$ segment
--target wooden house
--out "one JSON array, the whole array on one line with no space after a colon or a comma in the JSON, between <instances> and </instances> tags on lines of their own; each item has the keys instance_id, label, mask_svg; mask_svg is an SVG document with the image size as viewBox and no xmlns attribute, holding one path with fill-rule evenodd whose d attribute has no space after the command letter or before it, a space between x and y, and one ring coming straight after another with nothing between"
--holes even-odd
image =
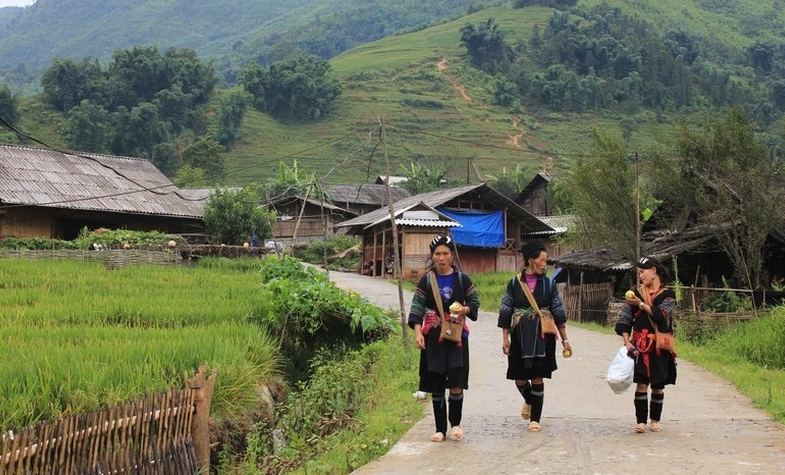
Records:
<instances>
[{"instance_id":1,"label":"wooden house","mask_svg":"<svg viewBox=\"0 0 785 475\"><path fill-rule=\"evenodd\" d=\"M521 267L522 261L518 251L523 233L552 230L547 225L503 195L484 184L479 184L425 193L405 198L394 203L395 216L410 210L432 210L439 213L442 223L402 223L399 233L400 252L404 276L413 277L424 268L429 251L429 242L437 235L449 231L458 245L458 257L463 270L470 273L493 271L513 271ZM348 228L348 233L363 236L363 269L380 269L392 253L392 235L388 209L386 207L336 225ZM461 225L448 224L447 218Z\"/></svg>"},{"instance_id":2,"label":"wooden house","mask_svg":"<svg viewBox=\"0 0 785 475\"><path fill-rule=\"evenodd\" d=\"M538 216L548 216L552 214L553 210L553 199L549 187L553 179L551 175L545 172L538 172L534 177L518 195L514 201L519 205L531 213Z\"/></svg>"},{"instance_id":3,"label":"wooden house","mask_svg":"<svg viewBox=\"0 0 785 475\"><path fill-rule=\"evenodd\" d=\"M157 230L169 233L190 233L204 231L203 205L180 195L176 186L151 163L145 159L87 153L74 154L21 146L0 145L0 237L36 237L74 239L82 228L122 228L136 230Z\"/></svg>"},{"instance_id":4,"label":"wooden house","mask_svg":"<svg viewBox=\"0 0 785 475\"><path fill-rule=\"evenodd\" d=\"M385 186L384 184L344 184L342 185L328 185L324 186L324 192L328 200L335 205L349 211L353 212L358 216L378 209L387 205ZM395 186L390 186L391 201L395 202L410 196L410 193L405 189Z\"/></svg>"},{"instance_id":5,"label":"wooden house","mask_svg":"<svg viewBox=\"0 0 785 475\"><path fill-rule=\"evenodd\" d=\"M299 196L293 196L279 199L268 205L277 212L277 219L273 231L273 238L277 240L290 240L296 237L297 240L307 240L336 234L336 224L356 216L356 213L344 209L327 202ZM345 232L342 228L339 232Z\"/></svg>"}]
</instances>

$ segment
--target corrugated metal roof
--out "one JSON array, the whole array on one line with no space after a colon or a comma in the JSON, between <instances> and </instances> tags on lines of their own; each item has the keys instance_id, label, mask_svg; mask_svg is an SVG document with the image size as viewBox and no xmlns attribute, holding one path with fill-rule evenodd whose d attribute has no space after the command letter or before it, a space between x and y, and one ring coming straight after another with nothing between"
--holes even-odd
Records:
<instances>
[{"instance_id":1,"label":"corrugated metal roof","mask_svg":"<svg viewBox=\"0 0 785 475\"><path fill-rule=\"evenodd\" d=\"M74 209L203 218L203 203L188 201L177 194L177 187L151 163L144 159L88 153L81 154L91 158L49 150L27 147L0 145L0 201L4 204L16 204ZM140 184L133 183L105 166L115 169ZM152 192L139 187L155 188Z\"/></svg>"},{"instance_id":2,"label":"corrugated metal roof","mask_svg":"<svg viewBox=\"0 0 785 475\"><path fill-rule=\"evenodd\" d=\"M324 186L324 191L328 199L337 205L350 204L375 205L380 207L386 204L385 185L373 184L346 184L342 185L328 185ZM391 197L394 202L410 196L409 192L402 188L391 185L390 190Z\"/></svg>"},{"instance_id":3,"label":"corrugated metal roof","mask_svg":"<svg viewBox=\"0 0 785 475\"><path fill-rule=\"evenodd\" d=\"M503 195L497 192L485 184L471 185L415 195L399 200L393 204L397 215L399 211L421 202L430 207L436 208L456 198L473 192L482 197L499 209L507 209L510 215L524 224L527 232L554 231L550 227L533 215ZM338 227L348 227L359 226L364 227L382 220L390 214L385 207L336 225Z\"/></svg>"},{"instance_id":4,"label":"corrugated metal roof","mask_svg":"<svg viewBox=\"0 0 785 475\"><path fill-rule=\"evenodd\" d=\"M535 215L538 219L552 228L552 231L529 232L527 235L551 235L562 234L568 231L570 226L574 223L574 217L571 215L549 215L551 216Z\"/></svg>"},{"instance_id":5,"label":"corrugated metal roof","mask_svg":"<svg viewBox=\"0 0 785 475\"><path fill-rule=\"evenodd\" d=\"M400 218L395 221L397 225L403 225L423 227L459 227L462 225L460 223L453 221L438 220L422 219L418 219Z\"/></svg>"}]
</instances>

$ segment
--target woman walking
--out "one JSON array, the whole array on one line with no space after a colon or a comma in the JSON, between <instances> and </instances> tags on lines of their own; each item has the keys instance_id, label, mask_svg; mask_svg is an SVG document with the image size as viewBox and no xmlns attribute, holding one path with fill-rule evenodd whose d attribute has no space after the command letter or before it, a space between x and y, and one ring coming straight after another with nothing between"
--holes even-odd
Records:
<instances>
[{"instance_id":1,"label":"woman walking","mask_svg":"<svg viewBox=\"0 0 785 475\"><path fill-rule=\"evenodd\" d=\"M627 298L627 303L622 310L615 328L616 333L621 336L630 356L635 359L635 369L633 381L637 383L634 402L637 424L634 432L641 433L645 432L647 419L650 418L650 430L654 432L662 432L661 418L664 400L664 386L676 383L676 371L675 356L672 352L656 348L655 337L656 333L672 334L673 330L672 319L676 304L676 296L673 290L662 288L668 279L667 268L657 260L651 257L642 257L637 264L639 280L642 289L633 291L635 298ZM651 403L649 407L648 390L651 385Z\"/></svg>"},{"instance_id":2,"label":"woman walking","mask_svg":"<svg viewBox=\"0 0 785 475\"><path fill-rule=\"evenodd\" d=\"M571 355L572 349L567 337L566 324L567 317L556 287L545 274L547 266L547 252L542 240L534 240L525 244L521 249L524 259L524 270L509 282L501 302L498 321L498 325L502 330L502 351L508 358L507 379L514 380L517 388L525 401L520 413L524 420L530 420L528 430L534 432L541 431L540 423L544 399L544 378L550 379L557 367L555 357L557 332L561 337L565 355ZM546 319L548 314L552 315L552 320ZM545 318L539 315L546 314Z\"/></svg>"},{"instance_id":3,"label":"woman walking","mask_svg":"<svg viewBox=\"0 0 785 475\"><path fill-rule=\"evenodd\" d=\"M418 283L413 299L408 321L409 326L414 329L416 344L421 351L419 371L419 391L431 393L436 429L430 440L440 442L447 436L448 406L451 439L459 440L464 436L461 426L463 399L463 390L468 389L469 362L468 327L465 321L466 317L476 321L480 303L478 294L468 276L454 269L455 247L451 237L437 236L430 244L430 261L429 270ZM454 342L442 337L441 331L448 318L455 318L462 326L460 341ZM449 404L445 404L445 388L449 388Z\"/></svg>"}]
</instances>

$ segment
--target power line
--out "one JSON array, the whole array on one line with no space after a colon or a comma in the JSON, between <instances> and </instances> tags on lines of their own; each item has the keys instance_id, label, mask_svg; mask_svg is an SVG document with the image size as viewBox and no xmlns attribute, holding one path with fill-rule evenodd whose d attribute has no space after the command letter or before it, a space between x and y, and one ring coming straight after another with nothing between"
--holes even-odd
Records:
<instances>
[{"instance_id":1,"label":"power line","mask_svg":"<svg viewBox=\"0 0 785 475\"><path fill-rule=\"evenodd\" d=\"M0 123L20 137L32 142L39 144L47 149L66 155L76 156L92 161L124 178L135 185L141 188L137 190L132 190L91 197L76 198L32 204L0 204L4 208L11 208L33 206L44 206L64 204L122 196L148 191L161 196L174 194L184 201L195 202L201 202L205 199L190 198L182 195L173 183L154 186L145 186L113 167L104 163L93 157L80 153L66 151L50 145L45 142L30 135L13 126L0 115ZM356 134L352 132L326 142L279 157L278 161L297 155L305 153L337 143ZM267 200L270 202L279 199L291 190L290 186L279 195ZM250 166L239 168L231 172L240 171L256 167L258 163ZM166 192L161 192L156 190L172 187L176 189ZM344 163L356 152L354 152L345 158ZM376 128L375 126L370 133Z\"/></svg>"}]
</instances>

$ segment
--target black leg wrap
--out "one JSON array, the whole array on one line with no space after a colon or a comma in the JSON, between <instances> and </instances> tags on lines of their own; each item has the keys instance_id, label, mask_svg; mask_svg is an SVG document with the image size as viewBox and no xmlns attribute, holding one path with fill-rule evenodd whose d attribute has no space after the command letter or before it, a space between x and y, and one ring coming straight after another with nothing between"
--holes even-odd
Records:
<instances>
[{"instance_id":1,"label":"black leg wrap","mask_svg":"<svg viewBox=\"0 0 785 475\"><path fill-rule=\"evenodd\" d=\"M436 432L440 432L446 436L447 432L447 409L444 392L440 393L432 393L432 403L433 407Z\"/></svg>"},{"instance_id":2,"label":"black leg wrap","mask_svg":"<svg viewBox=\"0 0 785 475\"><path fill-rule=\"evenodd\" d=\"M648 392L635 392L635 400L634 400L637 423L641 423L646 424L648 417Z\"/></svg>"},{"instance_id":3,"label":"black leg wrap","mask_svg":"<svg viewBox=\"0 0 785 475\"><path fill-rule=\"evenodd\" d=\"M464 396L463 393L457 394L452 394L452 392L449 396L449 422L452 427L459 426L461 422L462 416L462 409Z\"/></svg>"},{"instance_id":4,"label":"black leg wrap","mask_svg":"<svg viewBox=\"0 0 785 475\"><path fill-rule=\"evenodd\" d=\"M531 404L531 386L529 381L525 381L523 385L518 385L516 382L516 387L524 399L527 404Z\"/></svg>"},{"instance_id":5,"label":"black leg wrap","mask_svg":"<svg viewBox=\"0 0 785 475\"><path fill-rule=\"evenodd\" d=\"M652 421L660 421L662 413L664 398L664 393L652 393L651 397L650 410L650 417Z\"/></svg>"},{"instance_id":6,"label":"black leg wrap","mask_svg":"<svg viewBox=\"0 0 785 475\"><path fill-rule=\"evenodd\" d=\"M544 399L544 384L531 384L530 397L530 403L532 407L531 417L531 421L539 422L542 414Z\"/></svg>"}]
</instances>

